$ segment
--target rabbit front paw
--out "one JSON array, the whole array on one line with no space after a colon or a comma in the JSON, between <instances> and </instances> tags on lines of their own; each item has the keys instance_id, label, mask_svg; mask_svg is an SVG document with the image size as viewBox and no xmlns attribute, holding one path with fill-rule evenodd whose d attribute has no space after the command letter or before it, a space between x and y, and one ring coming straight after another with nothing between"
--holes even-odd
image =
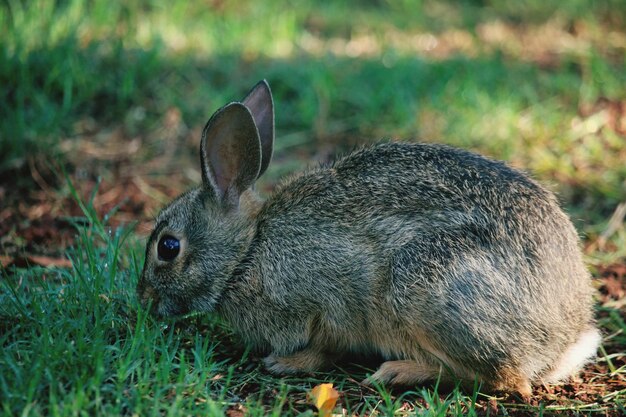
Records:
<instances>
[{"instance_id":1,"label":"rabbit front paw","mask_svg":"<svg viewBox=\"0 0 626 417\"><path fill-rule=\"evenodd\" d=\"M362 381L363 384L368 386L375 382L385 385L392 385L407 386L412 385L429 380L439 378L441 367L410 360L385 361L374 374Z\"/></svg>"},{"instance_id":2,"label":"rabbit front paw","mask_svg":"<svg viewBox=\"0 0 626 417\"><path fill-rule=\"evenodd\" d=\"M266 368L272 373L277 374L289 374L314 371L319 369L328 363L325 355L312 349L305 349L286 356L280 356L272 354L263 359Z\"/></svg>"}]
</instances>

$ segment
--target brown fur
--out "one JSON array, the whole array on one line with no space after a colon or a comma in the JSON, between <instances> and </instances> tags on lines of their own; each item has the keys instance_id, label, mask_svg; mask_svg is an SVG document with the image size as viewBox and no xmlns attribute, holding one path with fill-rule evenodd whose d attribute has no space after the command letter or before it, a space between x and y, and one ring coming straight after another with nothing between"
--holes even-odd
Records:
<instances>
[{"instance_id":1,"label":"brown fur","mask_svg":"<svg viewBox=\"0 0 626 417\"><path fill-rule=\"evenodd\" d=\"M203 185L182 195L159 214L153 235L148 243L144 270L137 290L143 299L152 299L155 313L167 316L193 310L216 312L232 324L246 342L267 353L266 366L275 373L317 370L345 353L378 353L387 360L371 378L383 383L412 384L446 375L472 382L478 376L488 387L530 395L530 385L554 370L555 364L578 343L585 348L569 362L572 372L593 354L599 338L593 324L590 277L583 263L575 230L553 195L523 173L492 160L458 149L432 144L384 143L357 151L328 166L313 169L285 181L264 203L255 195L251 187L269 161L263 150L270 149L273 136L273 102L265 83L253 89L254 110L235 102L218 111L207 124L202 141ZM158 260L156 245L165 234L180 239L182 250L175 260ZM220 161L209 150L218 148Z\"/></svg>"}]
</instances>

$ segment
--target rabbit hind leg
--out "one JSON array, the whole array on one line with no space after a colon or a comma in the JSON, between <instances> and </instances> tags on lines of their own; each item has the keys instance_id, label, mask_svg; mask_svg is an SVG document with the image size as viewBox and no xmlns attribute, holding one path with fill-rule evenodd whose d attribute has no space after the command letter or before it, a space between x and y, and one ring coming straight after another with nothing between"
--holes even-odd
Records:
<instances>
[{"instance_id":1,"label":"rabbit hind leg","mask_svg":"<svg viewBox=\"0 0 626 417\"><path fill-rule=\"evenodd\" d=\"M532 396L532 386L528 377L519 370L506 368L499 371L495 381L492 381L489 387L490 388L495 391L501 391L517 393L521 395L525 400Z\"/></svg>"},{"instance_id":2,"label":"rabbit hind leg","mask_svg":"<svg viewBox=\"0 0 626 417\"><path fill-rule=\"evenodd\" d=\"M429 381L439 380L446 384L453 383L456 379L446 372L444 367L428 363L411 360L397 360L384 362L375 373L361 383L372 386L372 382L379 383L385 385L410 386ZM513 372L503 372L497 380L488 385L491 389L496 391L517 392L525 399L529 398L532 394L532 389L531 384L528 378L517 373ZM466 384L462 387L471 388L467 383L472 381L469 379L462 379Z\"/></svg>"}]
</instances>

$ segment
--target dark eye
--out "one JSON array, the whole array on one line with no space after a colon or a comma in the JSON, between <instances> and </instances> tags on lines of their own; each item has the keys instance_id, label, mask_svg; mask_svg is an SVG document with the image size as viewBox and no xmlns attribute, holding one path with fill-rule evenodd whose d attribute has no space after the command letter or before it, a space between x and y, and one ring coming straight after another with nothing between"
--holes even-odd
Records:
<instances>
[{"instance_id":1,"label":"dark eye","mask_svg":"<svg viewBox=\"0 0 626 417\"><path fill-rule=\"evenodd\" d=\"M166 235L159 240L157 250L159 259L163 261L171 261L176 258L180 251L180 241L172 236Z\"/></svg>"}]
</instances>

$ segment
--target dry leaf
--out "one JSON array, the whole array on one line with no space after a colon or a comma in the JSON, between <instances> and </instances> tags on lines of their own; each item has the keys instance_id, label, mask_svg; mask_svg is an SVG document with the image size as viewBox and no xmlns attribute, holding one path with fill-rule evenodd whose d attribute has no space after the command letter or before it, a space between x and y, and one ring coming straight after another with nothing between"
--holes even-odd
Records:
<instances>
[{"instance_id":1,"label":"dry leaf","mask_svg":"<svg viewBox=\"0 0 626 417\"><path fill-rule=\"evenodd\" d=\"M34 264L46 267L72 268L72 264L70 260L66 258L55 258L44 256L40 256L30 255L26 257L30 264Z\"/></svg>"},{"instance_id":2,"label":"dry leaf","mask_svg":"<svg viewBox=\"0 0 626 417\"><path fill-rule=\"evenodd\" d=\"M310 391L309 396L310 400L319 411L319 415L322 417L326 417L330 416L339 397L339 393L333 387L333 383L325 383L316 386Z\"/></svg>"},{"instance_id":3,"label":"dry leaf","mask_svg":"<svg viewBox=\"0 0 626 417\"><path fill-rule=\"evenodd\" d=\"M13 263L13 258L6 256L0 256L0 265L3 267L7 267L11 264Z\"/></svg>"},{"instance_id":4,"label":"dry leaf","mask_svg":"<svg viewBox=\"0 0 626 417\"><path fill-rule=\"evenodd\" d=\"M248 411L246 407L240 404L236 404L238 405L230 406L226 411L226 416L231 417L242 417L246 415L247 411Z\"/></svg>"},{"instance_id":5,"label":"dry leaf","mask_svg":"<svg viewBox=\"0 0 626 417\"><path fill-rule=\"evenodd\" d=\"M72 264L70 260L66 258L55 258L46 256L26 255L14 258L6 256L0 256L0 262L3 268L14 266L19 268L23 268L31 266L55 267L64 268L71 268Z\"/></svg>"}]
</instances>

